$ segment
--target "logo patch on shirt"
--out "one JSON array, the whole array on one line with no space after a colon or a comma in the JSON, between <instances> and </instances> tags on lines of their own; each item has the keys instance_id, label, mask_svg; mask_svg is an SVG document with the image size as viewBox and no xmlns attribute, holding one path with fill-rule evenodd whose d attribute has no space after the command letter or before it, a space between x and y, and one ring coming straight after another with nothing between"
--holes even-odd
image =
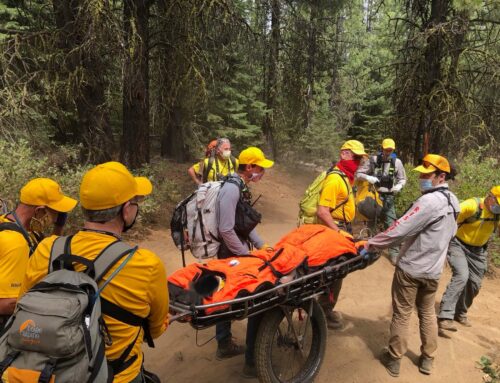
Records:
<instances>
[{"instance_id":1,"label":"logo patch on shirt","mask_svg":"<svg viewBox=\"0 0 500 383\"><path fill-rule=\"evenodd\" d=\"M10 288L19 288L21 287L21 283L19 282L12 282L10 286L12 287Z\"/></svg>"}]
</instances>

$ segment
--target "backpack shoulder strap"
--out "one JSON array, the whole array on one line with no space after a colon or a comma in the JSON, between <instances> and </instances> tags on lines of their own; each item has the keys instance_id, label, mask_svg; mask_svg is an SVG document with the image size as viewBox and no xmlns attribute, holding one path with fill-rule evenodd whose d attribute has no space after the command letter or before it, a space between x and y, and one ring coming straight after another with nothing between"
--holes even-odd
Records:
<instances>
[{"instance_id":1,"label":"backpack shoulder strap","mask_svg":"<svg viewBox=\"0 0 500 383\"><path fill-rule=\"evenodd\" d=\"M236 158L233 156L231 156L229 160L230 162L230 166L232 166L233 171L234 171L238 170L236 168ZM231 169L232 168L228 169L231 170Z\"/></svg>"},{"instance_id":2,"label":"backpack shoulder strap","mask_svg":"<svg viewBox=\"0 0 500 383\"><path fill-rule=\"evenodd\" d=\"M117 262L125 256L135 250L137 249L124 242L119 240L116 240L103 249L100 254L94 259L95 280L98 284L102 279Z\"/></svg>"},{"instance_id":3,"label":"backpack shoulder strap","mask_svg":"<svg viewBox=\"0 0 500 383\"><path fill-rule=\"evenodd\" d=\"M475 215L475 220L477 220L481 218L482 213L483 209L482 210L481 202L480 198L476 197L474 197L474 199L476 203L477 207Z\"/></svg>"},{"instance_id":4,"label":"backpack shoulder strap","mask_svg":"<svg viewBox=\"0 0 500 383\"><path fill-rule=\"evenodd\" d=\"M382 164L382 153L379 153L377 156L377 158L375 166L376 168L380 168Z\"/></svg>"},{"instance_id":5,"label":"backpack shoulder strap","mask_svg":"<svg viewBox=\"0 0 500 383\"><path fill-rule=\"evenodd\" d=\"M19 233L23 235L24 238L25 236L24 232L16 223L12 222L4 222L0 223L0 232L3 231L14 231Z\"/></svg>"},{"instance_id":6,"label":"backpack shoulder strap","mask_svg":"<svg viewBox=\"0 0 500 383\"><path fill-rule=\"evenodd\" d=\"M13 231L18 233L21 234L26 241L30 250L29 255L31 256L34 251L36 246L34 245L27 232L21 227L16 223L12 222L4 222L0 223L0 232L3 231Z\"/></svg>"},{"instance_id":7,"label":"backpack shoulder strap","mask_svg":"<svg viewBox=\"0 0 500 383\"><path fill-rule=\"evenodd\" d=\"M122 263L99 288L101 292L110 280L115 277L137 250L137 246L134 247L122 241L118 240L105 247L94 261L95 279L98 284L117 262L125 256L128 256ZM144 332L144 337L150 347L154 347L154 343L149 328L149 324L147 318L143 318L106 299L100 295L101 312L104 314L129 325L143 328ZM119 358L108 362L112 369L115 375L125 370L137 359L137 355L132 356L128 361L127 359L135 344L140 333L140 328L138 334L122 353Z\"/></svg>"},{"instance_id":8,"label":"backpack shoulder strap","mask_svg":"<svg viewBox=\"0 0 500 383\"><path fill-rule=\"evenodd\" d=\"M397 158L395 156L391 156L390 166L390 170L391 168L394 172L395 171L395 167L396 161Z\"/></svg>"},{"instance_id":9,"label":"backpack shoulder strap","mask_svg":"<svg viewBox=\"0 0 500 383\"><path fill-rule=\"evenodd\" d=\"M214 158L215 156L213 152L208 158L207 164L208 165L204 166L202 178L202 182L204 183L208 181L208 176L213 166L215 158Z\"/></svg>"},{"instance_id":10,"label":"backpack shoulder strap","mask_svg":"<svg viewBox=\"0 0 500 383\"><path fill-rule=\"evenodd\" d=\"M229 176L225 178L224 183L230 183L235 185L239 187L240 193L243 191L244 187L244 183L242 179L230 176Z\"/></svg>"},{"instance_id":11,"label":"backpack shoulder strap","mask_svg":"<svg viewBox=\"0 0 500 383\"><path fill-rule=\"evenodd\" d=\"M53 264L54 260L63 255L70 253L70 243L72 236L60 236L53 242L51 250L49 257L48 268L48 272L49 274L55 270Z\"/></svg>"},{"instance_id":12,"label":"backpack shoulder strap","mask_svg":"<svg viewBox=\"0 0 500 383\"><path fill-rule=\"evenodd\" d=\"M347 179L347 175L341 171L342 170L332 168L330 172L328 173L327 171L327 176L330 174L336 174L340 176L340 177L343 181L346 187L347 193L347 194L346 198L334 207L331 211L332 212L336 210L345 204L349 201L349 198L352 192L352 188L351 188L346 180Z\"/></svg>"},{"instance_id":13,"label":"backpack shoulder strap","mask_svg":"<svg viewBox=\"0 0 500 383\"><path fill-rule=\"evenodd\" d=\"M434 191L437 191L446 197L448 204L448 205L452 208L455 220L457 219L458 215L458 213L451 202L451 197L449 191L449 189L445 188L439 188ZM449 192L446 192L447 191Z\"/></svg>"}]
</instances>

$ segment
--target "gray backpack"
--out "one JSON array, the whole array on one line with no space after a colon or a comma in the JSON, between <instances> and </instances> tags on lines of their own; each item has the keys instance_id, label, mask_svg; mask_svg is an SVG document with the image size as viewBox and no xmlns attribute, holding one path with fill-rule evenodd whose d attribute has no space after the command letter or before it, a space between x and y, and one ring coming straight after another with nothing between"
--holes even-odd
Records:
<instances>
[{"instance_id":1,"label":"gray backpack","mask_svg":"<svg viewBox=\"0 0 500 383\"><path fill-rule=\"evenodd\" d=\"M105 344L109 345L111 340L101 314L106 312L105 305L110 312L110 316L117 317L116 312L121 310L130 316L125 319L118 319L136 326L147 328L147 320L126 311L100 297L100 293L105 287L128 262L137 249L118 240L109 245L92 261L72 254L70 249L71 237L59 237L53 244L49 262L49 274L20 298L13 314L6 324L3 332L0 336L0 381L7 381L11 383L21 383L111 382L114 374L121 372L136 360L136 356L126 360L135 342L130 345L118 361L107 361L105 355ZM102 279L117 262L126 257L117 269L101 284ZM86 266L85 272L76 272L72 267L76 263ZM110 305L115 306L116 310L109 309ZM149 342L147 330L146 338Z\"/></svg>"}]
</instances>

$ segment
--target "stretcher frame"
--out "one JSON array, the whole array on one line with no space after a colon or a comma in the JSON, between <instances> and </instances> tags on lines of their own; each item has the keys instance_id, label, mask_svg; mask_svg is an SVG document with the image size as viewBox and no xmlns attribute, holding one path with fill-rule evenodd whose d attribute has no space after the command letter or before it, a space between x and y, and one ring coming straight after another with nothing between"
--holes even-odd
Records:
<instances>
[{"instance_id":1,"label":"stretcher frame","mask_svg":"<svg viewBox=\"0 0 500 383\"><path fill-rule=\"evenodd\" d=\"M363 269L378 259L379 255L370 253L364 256L358 255L334 265L330 265L264 291L255 294L226 301L202 305L188 305L184 303L174 301L170 301L170 312L174 315L170 318L170 322L178 321L183 322L189 322L193 328L200 330L210 327L220 322L238 320L242 320L265 312L281 305L298 307L303 303L327 292L334 280L341 279L353 271ZM213 309L218 307L222 310L206 314L206 309Z\"/></svg>"}]
</instances>

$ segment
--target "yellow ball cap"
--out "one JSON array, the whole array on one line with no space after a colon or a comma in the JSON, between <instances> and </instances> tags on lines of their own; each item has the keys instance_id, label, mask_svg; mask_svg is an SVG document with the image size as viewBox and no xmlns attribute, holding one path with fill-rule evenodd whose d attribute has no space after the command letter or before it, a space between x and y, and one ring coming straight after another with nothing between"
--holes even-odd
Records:
<instances>
[{"instance_id":1,"label":"yellow ball cap","mask_svg":"<svg viewBox=\"0 0 500 383\"><path fill-rule=\"evenodd\" d=\"M444 157L439 155L433 154L427 154L423 159L423 164L415 168L414 171L427 174L432 173L439 170L443 172L450 173L451 169L448 160Z\"/></svg>"},{"instance_id":2,"label":"yellow ball cap","mask_svg":"<svg viewBox=\"0 0 500 383\"><path fill-rule=\"evenodd\" d=\"M382 141L382 148L385 149L395 149L396 147L395 142L394 140L390 138L387 138Z\"/></svg>"},{"instance_id":3,"label":"yellow ball cap","mask_svg":"<svg viewBox=\"0 0 500 383\"><path fill-rule=\"evenodd\" d=\"M254 164L259 166L263 168L269 168L274 165L274 161L265 158L265 156L261 149L254 147L248 147L241 152L239 156L239 164Z\"/></svg>"},{"instance_id":4,"label":"yellow ball cap","mask_svg":"<svg viewBox=\"0 0 500 383\"><path fill-rule=\"evenodd\" d=\"M152 190L152 184L146 177L134 177L124 165L118 162L108 162L99 165L87 171L82 180L80 187L80 199L82 207L89 210L103 210L118 206L128 201L137 196L145 196L151 194Z\"/></svg>"},{"instance_id":5,"label":"yellow ball cap","mask_svg":"<svg viewBox=\"0 0 500 383\"><path fill-rule=\"evenodd\" d=\"M77 200L71 198L64 195L59 184L53 180L48 178L37 178L29 181L20 191L20 202L24 204L35 206L46 206L58 212L63 212L65 213L70 211L77 205Z\"/></svg>"},{"instance_id":6,"label":"yellow ball cap","mask_svg":"<svg viewBox=\"0 0 500 383\"><path fill-rule=\"evenodd\" d=\"M492 196L496 197L497 203L499 203L500 205L500 185L496 185L498 186L493 186L490 191L491 195L494 195Z\"/></svg>"},{"instance_id":7,"label":"yellow ball cap","mask_svg":"<svg viewBox=\"0 0 500 383\"><path fill-rule=\"evenodd\" d=\"M355 154L361 156L367 156L367 154L364 149L364 145L359 141L355 140L348 140L342 145L341 150L350 150Z\"/></svg>"}]
</instances>

